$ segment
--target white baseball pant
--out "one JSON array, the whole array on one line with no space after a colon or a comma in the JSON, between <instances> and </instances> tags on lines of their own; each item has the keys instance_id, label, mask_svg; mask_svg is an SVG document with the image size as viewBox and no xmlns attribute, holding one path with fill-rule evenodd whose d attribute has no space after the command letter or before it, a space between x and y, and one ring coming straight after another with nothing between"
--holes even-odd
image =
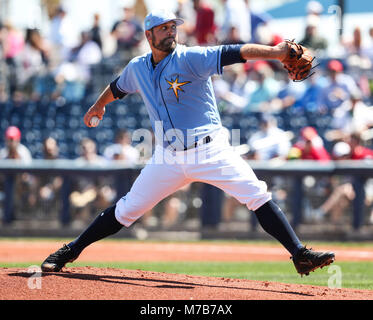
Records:
<instances>
[{"instance_id":1,"label":"white baseball pant","mask_svg":"<svg viewBox=\"0 0 373 320\"><path fill-rule=\"evenodd\" d=\"M120 223L128 227L163 199L170 195L191 182L201 182L214 185L247 206L249 210L255 210L271 199L271 193L268 192L266 183L258 179L250 166L233 148L229 143L227 131L221 128L211 142L186 151L174 152L157 145L151 159L141 171L128 193L116 203L115 217Z\"/></svg>"}]
</instances>

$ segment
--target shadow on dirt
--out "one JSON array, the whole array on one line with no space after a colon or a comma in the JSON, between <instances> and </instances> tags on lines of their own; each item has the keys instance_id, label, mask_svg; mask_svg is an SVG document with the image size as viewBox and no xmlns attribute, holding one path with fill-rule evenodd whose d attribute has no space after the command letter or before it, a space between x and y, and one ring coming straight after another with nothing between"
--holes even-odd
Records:
<instances>
[{"instance_id":1,"label":"shadow on dirt","mask_svg":"<svg viewBox=\"0 0 373 320\"><path fill-rule=\"evenodd\" d=\"M277 293L282 294L313 297L315 295L305 293L290 291L283 291L260 288L254 288L240 287L211 284L203 284L191 282L185 282L163 279L157 279L156 274L143 272L140 277L131 277L102 274L73 273L68 271L63 272L43 272L41 277L52 277L50 276L73 279L92 281L100 281L110 283L134 286L139 286L155 288L189 289L194 289L197 287L201 287L236 290L251 291L259 292L257 291ZM18 277L29 278L31 273L23 272L13 272L8 274L10 277Z\"/></svg>"}]
</instances>

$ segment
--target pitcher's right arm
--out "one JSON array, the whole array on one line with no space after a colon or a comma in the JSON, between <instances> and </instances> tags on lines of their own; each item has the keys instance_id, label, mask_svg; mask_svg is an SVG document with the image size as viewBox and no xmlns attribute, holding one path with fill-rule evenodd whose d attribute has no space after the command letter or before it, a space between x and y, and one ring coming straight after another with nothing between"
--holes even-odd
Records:
<instances>
[{"instance_id":1,"label":"pitcher's right arm","mask_svg":"<svg viewBox=\"0 0 373 320\"><path fill-rule=\"evenodd\" d=\"M94 104L89 108L84 117L84 122L86 126L91 127L90 122L91 118L95 116L96 116L101 120L102 120L105 112L105 106L117 99L119 99L123 98L126 94L118 90L116 84L119 78L117 78L109 85L108 85L100 95Z\"/></svg>"}]
</instances>

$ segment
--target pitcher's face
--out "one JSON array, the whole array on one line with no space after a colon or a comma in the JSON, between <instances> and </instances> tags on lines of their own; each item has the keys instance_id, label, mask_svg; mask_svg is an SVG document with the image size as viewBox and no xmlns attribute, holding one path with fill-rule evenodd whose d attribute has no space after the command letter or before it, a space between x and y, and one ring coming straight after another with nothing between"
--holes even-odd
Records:
<instances>
[{"instance_id":1,"label":"pitcher's face","mask_svg":"<svg viewBox=\"0 0 373 320\"><path fill-rule=\"evenodd\" d=\"M171 21L158 26L157 26L146 32L147 38L151 47L160 50L160 51L170 53L175 49L177 42L177 31L176 22Z\"/></svg>"}]
</instances>

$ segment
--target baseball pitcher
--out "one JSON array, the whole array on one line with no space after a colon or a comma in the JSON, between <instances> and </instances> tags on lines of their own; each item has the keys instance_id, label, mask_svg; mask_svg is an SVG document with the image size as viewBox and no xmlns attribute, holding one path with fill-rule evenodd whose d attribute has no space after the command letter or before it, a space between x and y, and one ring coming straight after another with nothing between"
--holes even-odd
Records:
<instances>
[{"instance_id":1,"label":"baseball pitcher","mask_svg":"<svg viewBox=\"0 0 373 320\"><path fill-rule=\"evenodd\" d=\"M265 182L258 179L251 168L230 145L219 115L214 94L211 76L222 73L225 66L254 59L268 59L281 61L289 73L289 77L295 81L303 80L310 75L313 60L307 49L291 41L285 41L275 46L269 46L253 44L198 47L187 47L177 43L177 27L184 22L172 13L162 11L153 11L147 15L144 22L145 35L152 51L140 56L133 58L123 70L120 76L107 86L84 116L84 122L88 127L97 126L97 118L102 121L106 106L115 100L136 92L140 94L146 106L156 138L156 147L152 158L145 166L129 191L116 203L102 212L79 237L49 256L41 265L43 271L60 271L66 263L74 261L85 248L92 243L117 232L124 226L128 228L146 212L162 200L187 184L197 181L214 185L238 200L256 215L262 228L280 242L290 254L297 272L303 275L333 262L335 257L333 252L316 252L303 246L281 210L273 200Z\"/></svg>"}]
</instances>

